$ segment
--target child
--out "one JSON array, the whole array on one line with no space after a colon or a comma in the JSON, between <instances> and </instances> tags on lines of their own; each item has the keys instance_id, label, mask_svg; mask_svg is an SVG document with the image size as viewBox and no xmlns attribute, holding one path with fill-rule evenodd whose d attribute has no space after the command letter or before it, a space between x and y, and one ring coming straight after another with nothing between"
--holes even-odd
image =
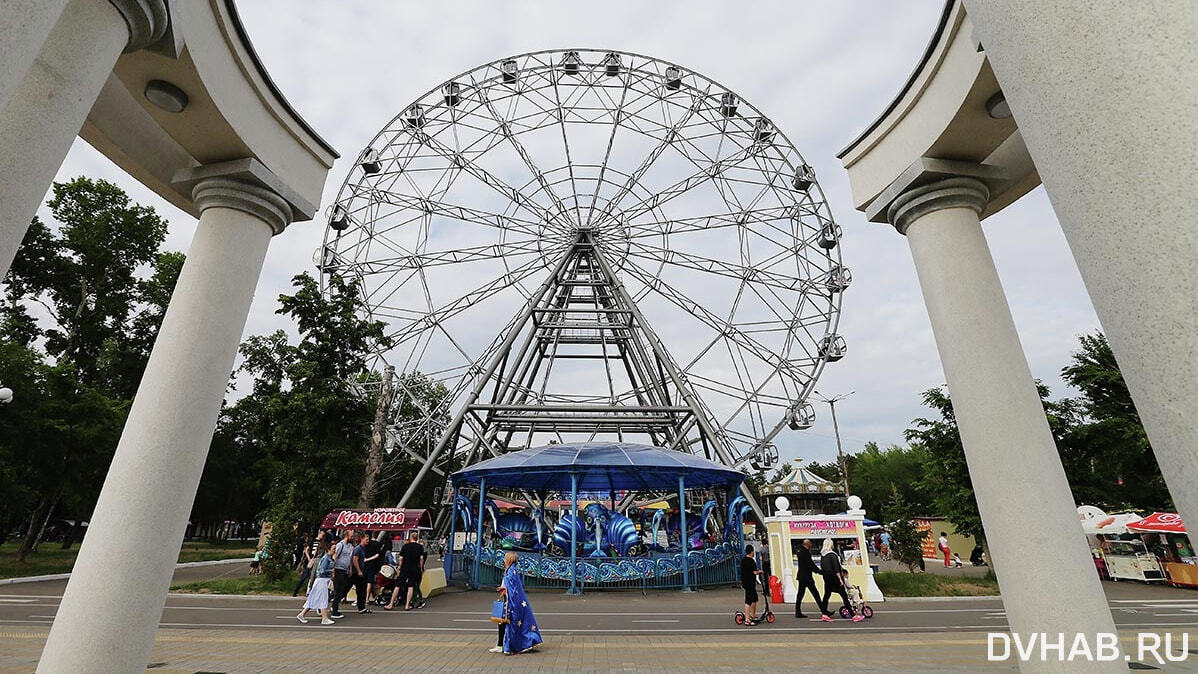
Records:
<instances>
[{"instance_id":1,"label":"child","mask_svg":"<svg viewBox=\"0 0 1198 674\"><path fill-rule=\"evenodd\" d=\"M963 565L962 561L958 553L953 553L953 562L954 568L961 568Z\"/></svg>"}]
</instances>

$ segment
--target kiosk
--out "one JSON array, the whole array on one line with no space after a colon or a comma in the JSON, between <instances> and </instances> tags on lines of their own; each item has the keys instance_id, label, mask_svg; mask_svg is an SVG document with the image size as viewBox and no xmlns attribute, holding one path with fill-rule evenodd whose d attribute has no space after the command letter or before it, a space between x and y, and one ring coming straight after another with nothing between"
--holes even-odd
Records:
<instances>
[{"instance_id":1,"label":"kiosk","mask_svg":"<svg viewBox=\"0 0 1198 674\"><path fill-rule=\"evenodd\" d=\"M774 574L781 580L785 602L794 602L797 595L796 571L798 554L807 553L801 544L804 539L811 539L811 554L817 558L824 538L832 539L837 550L842 556L844 568L848 571L849 584L860 586L866 600L872 602L884 601L884 596L874 580L865 537L865 511L860 508L861 502L857 496L848 497L849 511L836 515L797 515L791 513L789 500L785 496L775 499L776 510L774 516L765 519ZM815 580L820 592L823 593L822 578L817 574Z\"/></svg>"},{"instance_id":2,"label":"kiosk","mask_svg":"<svg viewBox=\"0 0 1198 674\"><path fill-rule=\"evenodd\" d=\"M1175 586L1198 587L1198 561L1183 521L1178 514L1157 512L1139 520L1125 524L1128 530L1140 534L1144 542L1159 550L1164 561L1164 570L1167 582Z\"/></svg>"},{"instance_id":3,"label":"kiosk","mask_svg":"<svg viewBox=\"0 0 1198 674\"><path fill-rule=\"evenodd\" d=\"M1165 581L1165 571L1157 557L1147 546L1145 542L1132 525L1142 519L1138 514L1131 512L1109 515L1096 507L1083 505L1078 508L1079 519L1092 551L1099 574L1104 578L1112 580L1135 580L1147 583Z\"/></svg>"}]
</instances>

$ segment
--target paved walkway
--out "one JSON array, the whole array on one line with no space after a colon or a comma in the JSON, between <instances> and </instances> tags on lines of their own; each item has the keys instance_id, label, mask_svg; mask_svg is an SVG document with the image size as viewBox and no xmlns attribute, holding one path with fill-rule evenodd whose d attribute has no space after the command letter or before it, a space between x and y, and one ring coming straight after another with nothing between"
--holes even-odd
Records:
<instances>
[{"instance_id":1,"label":"paved walkway","mask_svg":"<svg viewBox=\"0 0 1198 674\"><path fill-rule=\"evenodd\" d=\"M776 605L777 622L746 629L733 624L731 615L740 597L734 588L691 593L590 592L581 597L568 597L559 592L534 592L530 595L547 642L538 653L507 657L486 652L494 642L495 629L488 619L491 592L454 592L433 598L424 611L348 615L334 627L295 622L300 599L173 595L168 598L151 663L153 672L280 672L317 671L328 664L364 671L404 670L425 671L514 670L527 671L790 671L807 666L859 672L1016 670L1015 662L987 663L987 633L1006 630L1005 614L1000 598L940 600L895 600L875 605L875 618L861 623L794 619L792 604ZM34 668L58 605L61 588L52 582L0 589L0 672L30 672ZM1132 640L1138 631L1187 635L1198 652L1198 592L1127 583L1104 583L1112 610L1124 639ZM1165 671L1198 671L1197 651L1193 662L1159 667ZM235 569L207 568L206 574L237 573Z\"/></svg>"},{"instance_id":2,"label":"paved walkway","mask_svg":"<svg viewBox=\"0 0 1198 674\"><path fill-rule=\"evenodd\" d=\"M450 635L434 634L376 637L363 633L346 633L333 629L268 633L227 630L161 630L151 660L151 672L312 672L332 667L339 671L519 671L524 672L567 671L691 672L702 671L785 671L805 666L839 662L838 669L861 672L904 671L959 671L985 668L1001 671L1016 671L1014 664L985 663L985 635L906 635L883 638L815 638L757 633L708 639L670 637L551 637L537 652L509 657L486 652L494 642L493 635ZM46 634L45 629L21 629L0 630L0 671L32 671Z\"/></svg>"}]
</instances>

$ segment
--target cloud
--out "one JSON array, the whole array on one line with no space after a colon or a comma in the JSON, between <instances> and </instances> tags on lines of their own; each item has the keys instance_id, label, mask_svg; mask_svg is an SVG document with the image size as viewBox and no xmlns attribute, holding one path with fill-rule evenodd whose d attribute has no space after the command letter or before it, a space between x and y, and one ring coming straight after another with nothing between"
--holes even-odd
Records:
<instances>
[{"instance_id":1,"label":"cloud","mask_svg":"<svg viewBox=\"0 0 1198 674\"><path fill-rule=\"evenodd\" d=\"M851 207L847 177L834 155L885 107L914 67L937 21L942 3L840 2L635 2L628 0L580 3L540 1L504 2L385 3L356 0L333 3L317 0L243 0L238 7L259 54L290 102L343 156L331 173L323 196L326 205L334 199L358 152L405 106L455 75L504 56L541 49L572 47L611 48L650 55L695 70L733 89L776 122L814 168L834 214L844 230L843 256L855 279L845 296L840 332L848 339L849 355L826 369L818 388L826 394L857 391L837 408L845 448L853 450L867 441L898 442L910 419L925 413L918 403L919 392L944 380L906 241L889 227L868 222ZM1060 394L1065 392L1058 376L1079 333L1095 329L1097 320L1044 191L1038 190L984 224L1033 372ZM245 332L258 335L286 325L275 313L277 295L288 290L290 276L313 268L312 257L323 238L323 221L295 224L272 243ZM194 221L158 198L78 140L59 173L59 180L80 174L106 178L123 186L139 201L155 206L172 221L168 246L185 249L194 229ZM830 460L836 453L826 406L820 406L817 427L801 433L785 433L778 442L784 459Z\"/></svg>"}]
</instances>

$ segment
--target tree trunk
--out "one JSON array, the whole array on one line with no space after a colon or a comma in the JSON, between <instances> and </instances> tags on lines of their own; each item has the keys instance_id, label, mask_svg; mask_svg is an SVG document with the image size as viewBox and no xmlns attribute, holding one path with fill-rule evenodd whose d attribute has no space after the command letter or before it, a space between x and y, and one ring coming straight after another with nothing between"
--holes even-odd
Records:
<instances>
[{"instance_id":1,"label":"tree trunk","mask_svg":"<svg viewBox=\"0 0 1198 674\"><path fill-rule=\"evenodd\" d=\"M63 550L69 550L77 539L82 531L82 518L76 518L76 519L64 538L61 548Z\"/></svg>"},{"instance_id":2,"label":"tree trunk","mask_svg":"<svg viewBox=\"0 0 1198 674\"><path fill-rule=\"evenodd\" d=\"M29 524L18 551L18 561L24 562L29 552L33 549L36 536L38 523L42 521L50 507L51 502L49 498L43 497L36 508L30 516Z\"/></svg>"},{"instance_id":3,"label":"tree trunk","mask_svg":"<svg viewBox=\"0 0 1198 674\"><path fill-rule=\"evenodd\" d=\"M390 409L392 396L392 382L396 369L389 365L385 368L379 395L363 480L358 501L358 508L367 508L371 506L377 486L378 478L382 468L386 431L387 416Z\"/></svg>"},{"instance_id":4,"label":"tree trunk","mask_svg":"<svg viewBox=\"0 0 1198 674\"><path fill-rule=\"evenodd\" d=\"M57 495L52 502L42 522L35 540L32 547L32 551L36 552L45 535L47 529L48 523L51 519L59 502L59 498Z\"/></svg>"}]
</instances>

